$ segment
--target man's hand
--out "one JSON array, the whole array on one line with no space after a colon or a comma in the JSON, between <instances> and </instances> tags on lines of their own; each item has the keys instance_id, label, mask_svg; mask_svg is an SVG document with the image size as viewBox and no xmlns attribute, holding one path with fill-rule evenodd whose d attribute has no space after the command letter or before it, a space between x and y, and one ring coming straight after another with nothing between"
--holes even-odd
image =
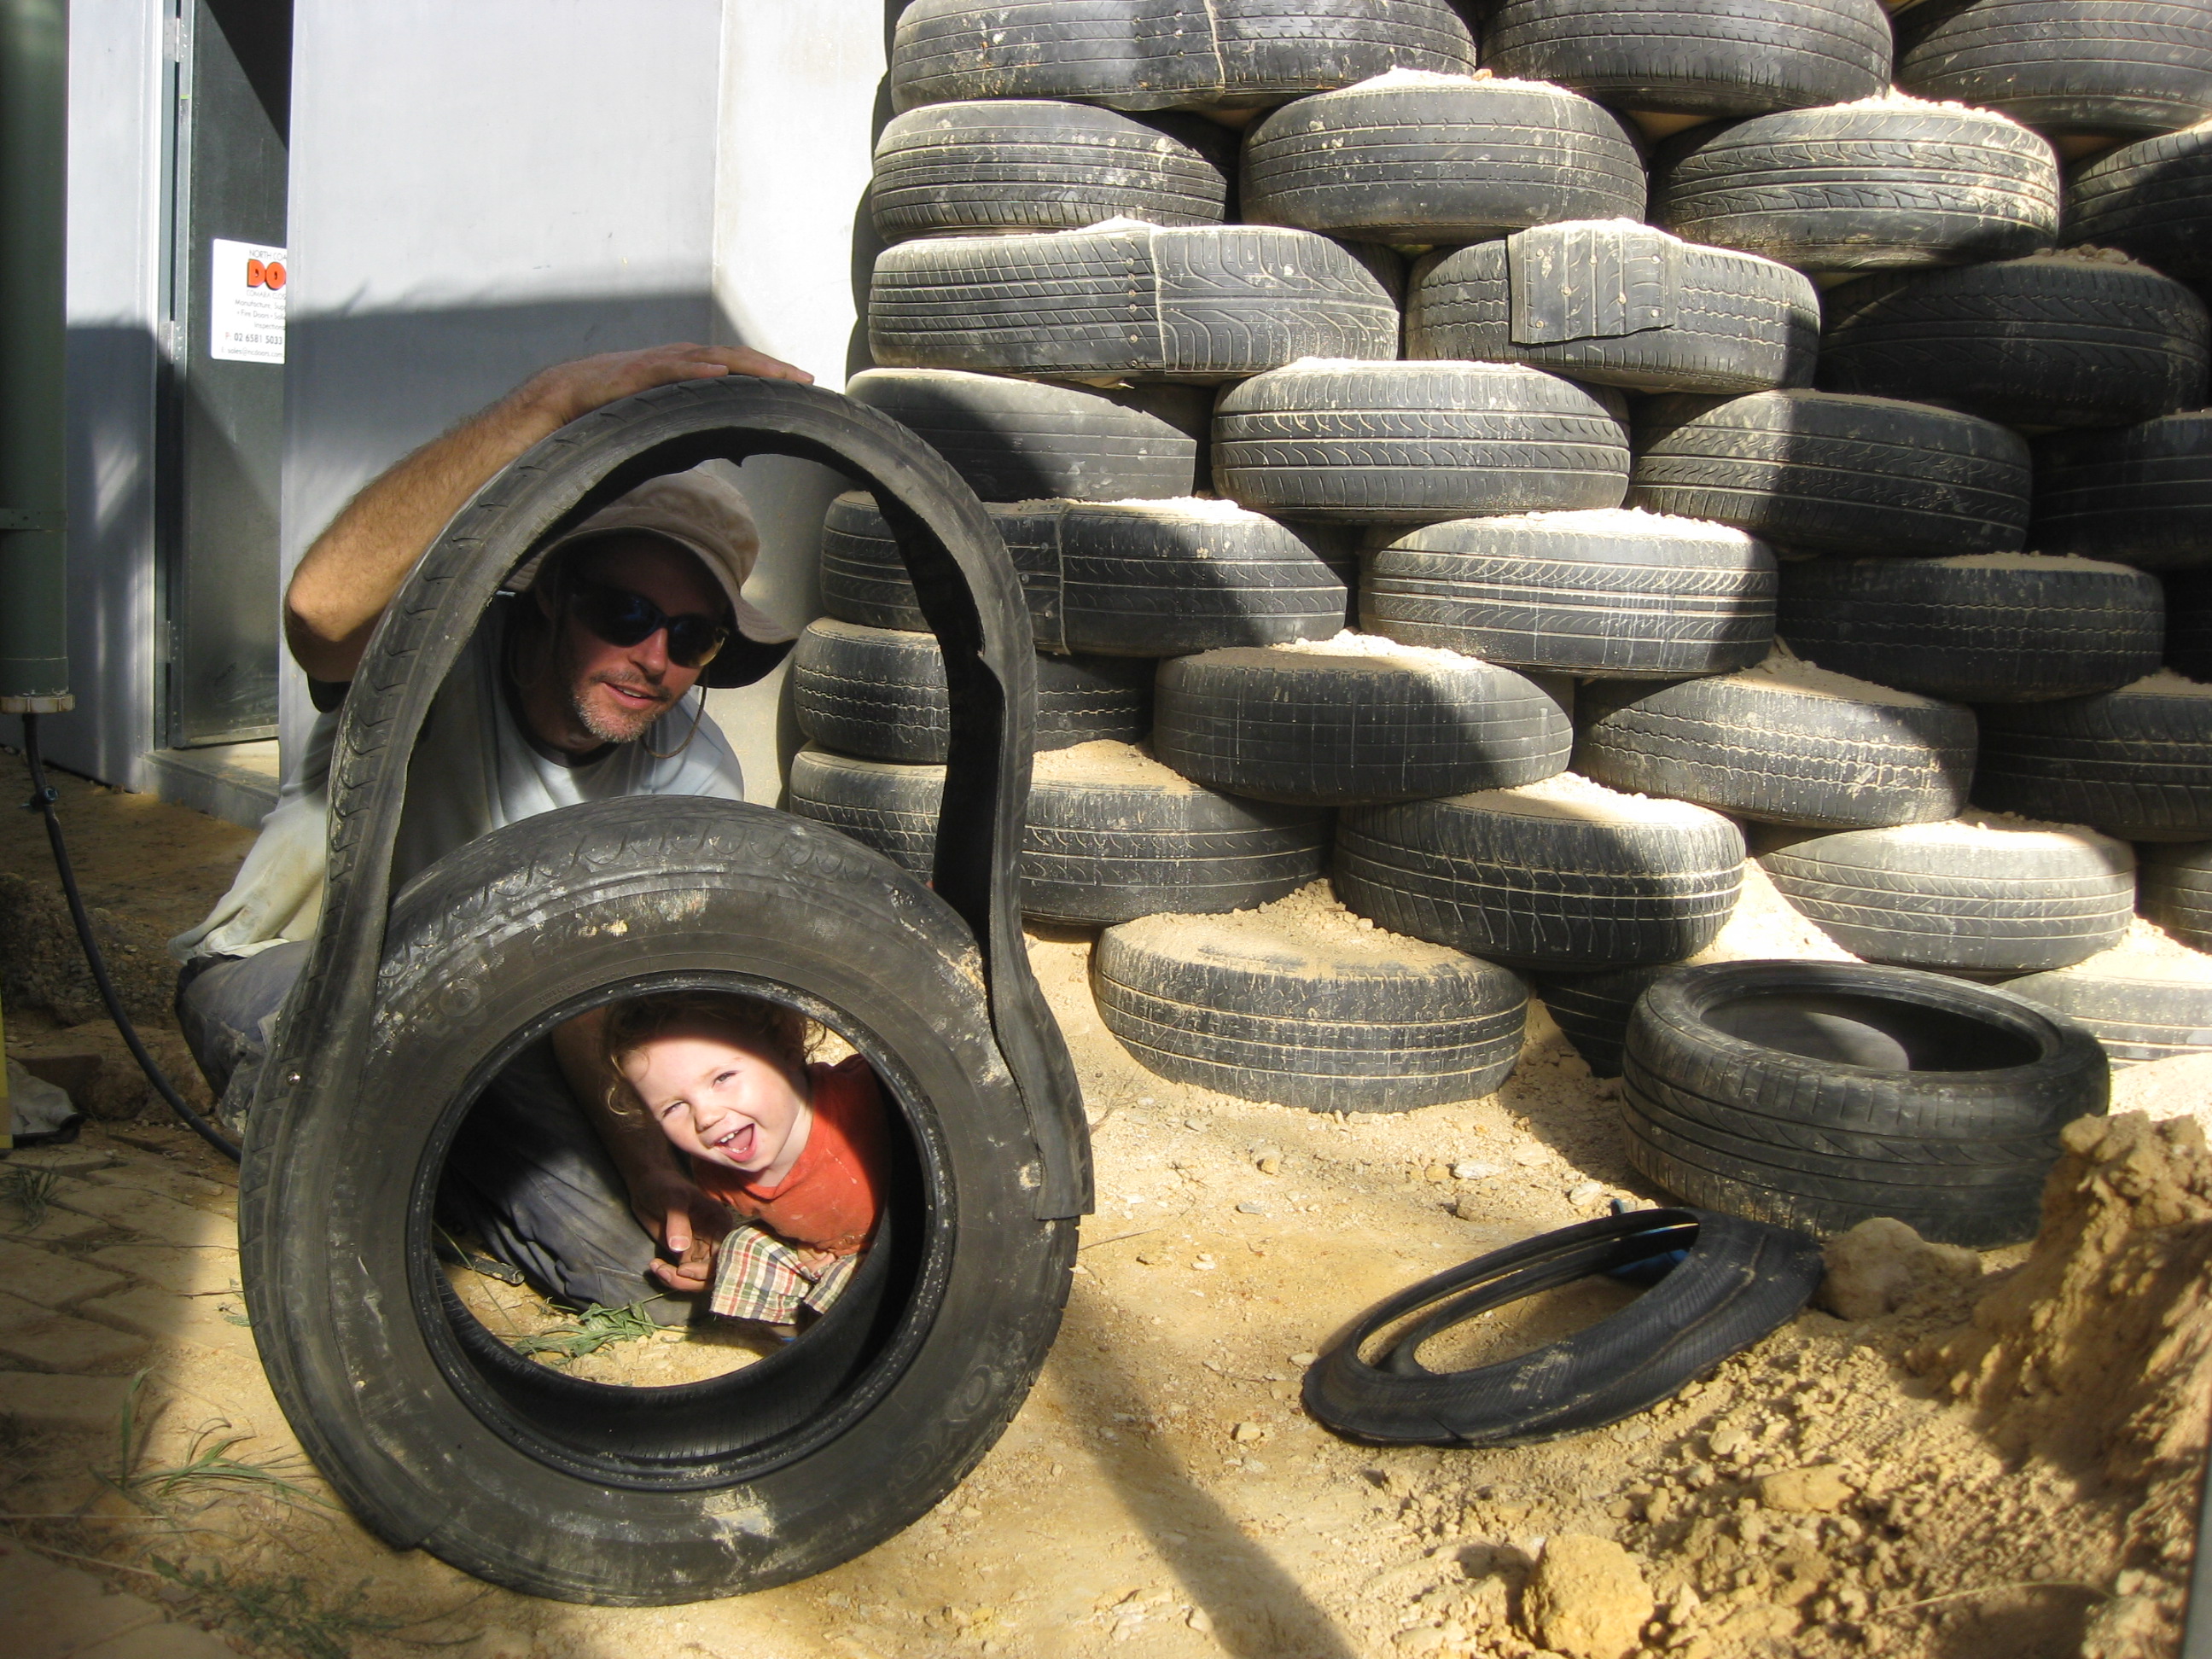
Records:
<instances>
[{"instance_id":1,"label":"man's hand","mask_svg":"<svg viewBox=\"0 0 2212 1659\"><path fill-rule=\"evenodd\" d=\"M744 348L708 347L685 343L593 356L561 364L538 374L511 395L545 427L540 437L611 402L665 384L735 374L811 384L811 375L789 364Z\"/></svg>"},{"instance_id":2,"label":"man's hand","mask_svg":"<svg viewBox=\"0 0 2212 1659\"><path fill-rule=\"evenodd\" d=\"M647 1230L675 1260L653 1262L650 1272L669 1290L686 1293L704 1291L711 1282L715 1249L732 1229L728 1210L679 1176L632 1188L632 1210Z\"/></svg>"}]
</instances>

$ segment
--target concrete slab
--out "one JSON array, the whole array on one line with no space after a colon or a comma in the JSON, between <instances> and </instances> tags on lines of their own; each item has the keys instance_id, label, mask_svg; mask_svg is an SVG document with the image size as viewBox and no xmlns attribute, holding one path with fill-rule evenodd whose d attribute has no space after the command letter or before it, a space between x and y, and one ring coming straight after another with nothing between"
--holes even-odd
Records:
<instances>
[{"instance_id":1,"label":"concrete slab","mask_svg":"<svg viewBox=\"0 0 2212 1659\"><path fill-rule=\"evenodd\" d=\"M15 1240L38 1243L70 1242L111 1231L110 1224L94 1217L50 1206L40 1224L33 1227L10 1226L0 1219L0 1231ZM0 1216L20 1223L21 1214L10 1206L0 1210Z\"/></svg>"},{"instance_id":2,"label":"concrete slab","mask_svg":"<svg viewBox=\"0 0 2212 1659\"><path fill-rule=\"evenodd\" d=\"M176 1295L151 1285L143 1285L83 1304L77 1310L88 1319L121 1331L160 1340L176 1340L251 1355L255 1352L250 1329L225 1317L226 1311L243 1316L243 1299ZM4 1351L4 1336L0 1334L0 1351Z\"/></svg>"},{"instance_id":3,"label":"concrete slab","mask_svg":"<svg viewBox=\"0 0 2212 1659\"><path fill-rule=\"evenodd\" d=\"M137 1188L108 1186L64 1177L58 1184L51 1202L172 1245L236 1247L236 1224L232 1215L207 1210Z\"/></svg>"},{"instance_id":4,"label":"concrete slab","mask_svg":"<svg viewBox=\"0 0 2212 1659\"><path fill-rule=\"evenodd\" d=\"M0 1371L0 1417L29 1429L114 1432L126 1399L130 1379L123 1376L71 1376L18 1371Z\"/></svg>"},{"instance_id":5,"label":"concrete slab","mask_svg":"<svg viewBox=\"0 0 2212 1659\"><path fill-rule=\"evenodd\" d=\"M17 1148L0 1156L0 1167L52 1170L62 1173L78 1173L100 1168L112 1161L112 1154L104 1150L84 1145L58 1146Z\"/></svg>"},{"instance_id":6,"label":"concrete slab","mask_svg":"<svg viewBox=\"0 0 2212 1659\"><path fill-rule=\"evenodd\" d=\"M14 1295L50 1308L60 1309L87 1297L118 1289L126 1282L121 1274L58 1253L0 1237L0 1279Z\"/></svg>"},{"instance_id":7,"label":"concrete slab","mask_svg":"<svg viewBox=\"0 0 2212 1659\"><path fill-rule=\"evenodd\" d=\"M241 1281L238 1252L220 1248L184 1249L163 1245L126 1244L109 1246L92 1252L85 1260L151 1283L178 1296L191 1296L234 1291Z\"/></svg>"},{"instance_id":8,"label":"concrete slab","mask_svg":"<svg viewBox=\"0 0 2212 1659\"><path fill-rule=\"evenodd\" d=\"M228 1187L144 1158L129 1156L88 1174L86 1178L95 1183L129 1188L154 1193L196 1206L218 1206L234 1203L235 1188Z\"/></svg>"},{"instance_id":9,"label":"concrete slab","mask_svg":"<svg viewBox=\"0 0 2212 1659\"><path fill-rule=\"evenodd\" d=\"M95 1575L62 1565L14 1541L0 1541L0 1650L16 1659L73 1659L94 1650L107 1651L107 1645L136 1632L164 1622L161 1609L143 1598L115 1590Z\"/></svg>"},{"instance_id":10,"label":"concrete slab","mask_svg":"<svg viewBox=\"0 0 2212 1659\"><path fill-rule=\"evenodd\" d=\"M96 1372L116 1370L138 1358L143 1344L137 1337L107 1326L55 1311L0 1291L0 1358L44 1370L67 1373Z\"/></svg>"}]
</instances>

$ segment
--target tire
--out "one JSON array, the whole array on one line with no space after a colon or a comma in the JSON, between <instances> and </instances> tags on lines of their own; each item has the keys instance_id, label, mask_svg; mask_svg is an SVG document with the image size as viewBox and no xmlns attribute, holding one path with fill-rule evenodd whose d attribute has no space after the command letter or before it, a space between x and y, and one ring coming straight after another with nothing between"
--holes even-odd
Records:
<instances>
[{"instance_id":1,"label":"tire","mask_svg":"<svg viewBox=\"0 0 2212 1659\"><path fill-rule=\"evenodd\" d=\"M877 141L869 204L878 234L887 246L918 237L1044 232L1079 228L1120 216L1164 226L1218 224L1225 217L1229 183L1224 166L1230 143L1223 129L1194 117L1159 116L1148 122L1087 105L1038 100L939 103L892 118Z\"/></svg>"},{"instance_id":2,"label":"tire","mask_svg":"<svg viewBox=\"0 0 2212 1659\"><path fill-rule=\"evenodd\" d=\"M2115 689L2156 671L2163 652L2164 599L2155 577L2124 565L2027 555L1998 555L1937 560L1826 559L1792 562L1782 572L1778 629L1797 654L1826 668L1904 690L1968 703L2045 701Z\"/></svg>"},{"instance_id":3,"label":"tire","mask_svg":"<svg viewBox=\"0 0 2212 1659\"><path fill-rule=\"evenodd\" d=\"M993 515L1022 575L1040 650L1148 658L1330 637L1345 625L1349 599L1346 578L1330 562L1340 555L1324 532L1301 532L1224 501L1194 500L1090 503L1036 501L994 507ZM920 629L927 625L895 544L868 495L854 491L834 501L823 527L823 604L832 616L875 627Z\"/></svg>"},{"instance_id":4,"label":"tire","mask_svg":"<svg viewBox=\"0 0 2212 1659\"><path fill-rule=\"evenodd\" d=\"M1810 382L1820 333L1820 297L1803 273L1749 254L1691 244L1647 226L1610 222L1544 225L1428 258L1415 267L1407 315L1406 347L1409 357L1520 362L1588 382L1639 391L1739 394Z\"/></svg>"},{"instance_id":5,"label":"tire","mask_svg":"<svg viewBox=\"0 0 2212 1659\"><path fill-rule=\"evenodd\" d=\"M1091 985L1103 1022L1141 1066L1158 1075L1239 1098L1317 1110L1394 1112L1490 1095L1513 1069L1520 1049L1528 993L1510 971L1452 950L1377 933L1297 926L1283 917L1248 915L1147 917L1104 930L1092 954Z\"/></svg>"},{"instance_id":6,"label":"tire","mask_svg":"<svg viewBox=\"0 0 2212 1659\"><path fill-rule=\"evenodd\" d=\"M1822 1279L1822 1257L1813 1239L1723 1214L1673 1208L1629 1212L1540 1236L1433 1276L1371 1308L1308 1370L1303 1393L1305 1413L1345 1436L1375 1443L1497 1447L1526 1444L1596 1429L1650 1409L1789 1321L1808 1300ZM1430 1338L1531 1293L1596 1273L1622 1272L1678 1257L1655 1285L1628 1307L1570 1335L1499 1363L1438 1373L1420 1364L1418 1349ZM1360 1353L1380 1332L1427 1308L1428 1316L1401 1329L1371 1365Z\"/></svg>"},{"instance_id":7,"label":"tire","mask_svg":"<svg viewBox=\"0 0 2212 1659\"><path fill-rule=\"evenodd\" d=\"M1237 648L1173 659L1159 666L1153 744L1158 760L1195 781L1241 796L1293 805L1330 805L1398 800L1531 783L1564 769L1573 741L1571 723L1552 698L1516 673L1486 663L1382 653Z\"/></svg>"},{"instance_id":8,"label":"tire","mask_svg":"<svg viewBox=\"0 0 2212 1659\"><path fill-rule=\"evenodd\" d=\"M1548 222L1642 217L1646 185L1639 148L1619 118L1595 103L1555 87L1468 81L1371 83L1304 99L1268 117L1247 137L1243 161L1242 211L1249 222L1287 225L1352 240L1413 245L1471 243Z\"/></svg>"},{"instance_id":9,"label":"tire","mask_svg":"<svg viewBox=\"0 0 2212 1659\"><path fill-rule=\"evenodd\" d=\"M918 434L988 502L1029 502L1048 499L1102 500L1188 495L1196 482L1210 411L1205 392L1195 388L1157 386L1108 390L1022 381L946 370L876 368L854 376L846 395L890 416Z\"/></svg>"},{"instance_id":10,"label":"tire","mask_svg":"<svg viewBox=\"0 0 2212 1659\"><path fill-rule=\"evenodd\" d=\"M1869 828L1950 818L1964 805L1975 763L1976 723L1972 709L1797 668L1787 678L1759 672L1686 681L1647 691L1631 684L1603 684L1585 689L1579 701L1575 769L1615 789L1688 801L1747 818L1807 827Z\"/></svg>"},{"instance_id":11,"label":"tire","mask_svg":"<svg viewBox=\"0 0 2212 1659\"><path fill-rule=\"evenodd\" d=\"M2212 682L2212 574L2203 572L2173 572L2163 578L2166 625L2165 661L2172 670L2191 679Z\"/></svg>"},{"instance_id":12,"label":"tire","mask_svg":"<svg viewBox=\"0 0 2212 1659\"><path fill-rule=\"evenodd\" d=\"M1385 364L1302 364L1256 377L1225 392L1217 406L1212 452L1216 489L1253 510L1322 521L1419 523L1465 516L1619 506L1626 484L1629 448L1617 404L1535 369L1515 365L1395 362Z\"/></svg>"},{"instance_id":13,"label":"tire","mask_svg":"<svg viewBox=\"0 0 2212 1659\"><path fill-rule=\"evenodd\" d=\"M2060 225L2060 182L2057 160L2049 143L2008 118L1981 110L1935 107L1899 100L1787 111L1686 133L1659 150L1652 178L1651 220L1688 240L1753 253L1807 271L1870 270L2009 258L2051 245Z\"/></svg>"},{"instance_id":14,"label":"tire","mask_svg":"<svg viewBox=\"0 0 2212 1659\"><path fill-rule=\"evenodd\" d=\"M863 757L913 764L942 763L949 754L951 720L942 659L933 635L867 628L820 617L805 628L793 654L789 681L793 716L802 733L828 747ZM1050 750L1097 740L1133 741L1149 728L1152 677L1150 664L1118 659L1040 656L1037 660L1036 746Z\"/></svg>"},{"instance_id":15,"label":"tire","mask_svg":"<svg viewBox=\"0 0 2212 1659\"><path fill-rule=\"evenodd\" d=\"M902 764L860 758L809 744L794 753L789 769L785 808L795 816L826 825L886 857L916 878L927 880L932 872L945 769L943 765Z\"/></svg>"},{"instance_id":16,"label":"tire","mask_svg":"<svg viewBox=\"0 0 2212 1659\"><path fill-rule=\"evenodd\" d=\"M2212 318L2190 289L2146 268L2057 254L1926 272L1868 276L1826 294L1826 326L1820 345L1819 385L1825 390L1932 404L2021 427L2106 427L2141 421L2203 404L2212 365Z\"/></svg>"},{"instance_id":17,"label":"tire","mask_svg":"<svg viewBox=\"0 0 2212 1659\"><path fill-rule=\"evenodd\" d=\"M1718 673L1753 665L1768 653L1775 630L1776 561L1766 547L1739 530L1644 514L1601 511L1455 520L1419 528L1370 553L1360 586L1364 625L1372 632L1408 645L1440 647L1505 665L1603 678L1668 678Z\"/></svg>"},{"instance_id":18,"label":"tire","mask_svg":"<svg viewBox=\"0 0 2212 1659\"><path fill-rule=\"evenodd\" d=\"M1994 422L1924 405L1816 392L1778 390L1713 404L1691 398L1656 398L1641 409L1631 503L1651 511L1729 524L1784 546L1848 553L1937 556L2018 550L2024 542L2028 511L2028 451L2021 437Z\"/></svg>"},{"instance_id":19,"label":"tire","mask_svg":"<svg viewBox=\"0 0 2212 1659\"><path fill-rule=\"evenodd\" d=\"M307 1420L308 1444L356 1510L392 1537L414 1471L446 1470L410 1538L471 1575L527 1594L629 1606L688 1601L781 1584L848 1560L910 1523L949 1491L996 1438L1045 1357L1071 1280L1076 1223L1031 1219L1036 1170L1018 1090L997 1056L972 935L923 884L842 838L757 806L684 797L605 800L549 812L490 833L432 866L392 908L380 981L376 1042L348 1091L364 1109L290 1127L286 1177L319 1218L288 1237L285 1252L324 1260L334 1301L283 1301L258 1255L247 1255L246 1287L262 1343L277 1321L313 1335L309 1375L331 1403ZM779 1356L684 1389L627 1389L574 1379L519 1357L465 1310L434 1261L430 1216L447 1146L486 1077L558 1012L579 1012L616 995L682 984L765 993L826 1020L869 1059L894 1103L897 1171L877 1241L839 1306ZM739 1530L730 1516L775 1515L773 1528Z\"/></svg>"},{"instance_id":20,"label":"tire","mask_svg":"<svg viewBox=\"0 0 2212 1659\"><path fill-rule=\"evenodd\" d=\"M890 80L893 106L900 111L954 100L1054 98L1140 111L1182 106L1225 109L1261 106L1370 78L1396 67L1462 75L1475 66L1474 44L1464 21L1445 0L915 0L901 13L893 35Z\"/></svg>"},{"instance_id":21,"label":"tire","mask_svg":"<svg viewBox=\"0 0 2212 1659\"><path fill-rule=\"evenodd\" d=\"M1626 1051L1624 1109L1631 1164L1686 1201L1778 1224L1834 1234L1877 1215L1901 1218L1930 1241L1986 1248L2026 1241L2037 1231L2042 1183L2060 1153L2059 1132L2073 1120L2106 1109L2106 1062L2087 1030L2006 992L1905 969L1791 961L1751 961L1682 969L1653 983L1632 1015Z\"/></svg>"},{"instance_id":22,"label":"tire","mask_svg":"<svg viewBox=\"0 0 2212 1659\"><path fill-rule=\"evenodd\" d=\"M2014 975L2066 966L2113 946L2126 932L2135 906L2135 854L2126 844L2088 830L1969 820L1814 836L1761 857L1759 861L1784 897L1847 951L1869 963L1978 975Z\"/></svg>"},{"instance_id":23,"label":"tire","mask_svg":"<svg viewBox=\"0 0 2212 1659\"><path fill-rule=\"evenodd\" d=\"M2035 489L2032 543L2041 552L2116 560L2154 571L2193 569L2212 565L2212 410L2170 415L2118 430L2069 433L2044 437L2035 446Z\"/></svg>"},{"instance_id":24,"label":"tire","mask_svg":"<svg viewBox=\"0 0 2212 1659\"><path fill-rule=\"evenodd\" d=\"M1232 225L1175 229L1096 228L1042 235L947 238L908 242L878 257L868 302L870 351L878 365L1070 377L1109 376L1211 382L1244 377L1308 356L1374 360L1396 356L1398 311L1384 283L1345 248L1310 233L1271 227Z\"/></svg>"},{"instance_id":25,"label":"tire","mask_svg":"<svg viewBox=\"0 0 2212 1659\"><path fill-rule=\"evenodd\" d=\"M2148 962L2124 975L2094 963L2006 982L2004 989L2081 1024L2092 1032L2114 1066L2145 1063L2212 1052L2212 975L2166 977Z\"/></svg>"},{"instance_id":26,"label":"tire","mask_svg":"<svg viewBox=\"0 0 2212 1659\"><path fill-rule=\"evenodd\" d=\"M2121 249L2172 278L2201 286L2212 280L2212 133L2195 129L2142 139L2086 160L2072 170L2068 183L2063 240L2066 244Z\"/></svg>"},{"instance_id":27,"label":"tire","mask_svg":"<svg viewBox=\"0 0 2212 1659\"><path fill-rule=\"evenodd\" d=\"M2212 841L2146 848L2138 875L2139 913L2189 947L2201 951L2212 950Z\"/></svg>"},{"instance_id":28,"label":"tire","mask_svg":"<svg viewBox=\"0 0 2212 1659\"><path fill-rule=\"evenodd\" d=\"M1587 973L1544 974L1534 977L1531 988L1575 1052L1583 1060L1593 1077L1602 1079L1621 1076L1627 1024L1636 1002L1654 981L1674 968L1670 963Z\"/></svg>"},{"instance_id":29,"label":"tire","mask_svg":"<svg viewBox=\"0 0 2212 1659\"><path fill-rule=\"evenodd\" d=\"M2188 127L2212 112L2212 8L2201 0L1935 0L1899 17L1896 76L1899 88L1925 98L1986 106L2046 133L2144 134Z\"/></svg>"},{"instance_id":30,"label":"tire","mask_svg":"<svg viewBox=\"0 0 2212 1659\"><path fill-rule=\"evenodd\" d=\"M1501 76L1556 82L1616 107L1704 115L1744 115L1865 99L1883 91L1889 80L1893 42L1887 17L1877 0L1504 0L1490 11L1483 35L1483 63Z\"/></svg>"},{"instance_id":31,"label":"tire","mask_svg":"<svg viewBox=\"0 0 2212 1659\"><path fill-rule=\"evenodd\" d=\"M2212 687L2164 674L2112 691L2054 702L1985 707L1981 713L1981 752L1972 793L1976 804L2000 811L2090 824L2125 840L2164 842L2193 841L2212 836Z\"/></svg>"},{"instance_id":32,"label":"tire","mask_svg":"<svg viewBox=\"0 0 2212 1659\"><path fill-rule=\"evenodd\" d=\"M1513 965L1539 970L1606 968L1678 961L1710 944L1735 908L1745 850L1741 832L1729 820L1684 803L1610 799L1583 783L1564 791L1556 785L1348 810L1340 816L1334 882L1341 902L1381 927Z\"/></svg>"}]
</instances>

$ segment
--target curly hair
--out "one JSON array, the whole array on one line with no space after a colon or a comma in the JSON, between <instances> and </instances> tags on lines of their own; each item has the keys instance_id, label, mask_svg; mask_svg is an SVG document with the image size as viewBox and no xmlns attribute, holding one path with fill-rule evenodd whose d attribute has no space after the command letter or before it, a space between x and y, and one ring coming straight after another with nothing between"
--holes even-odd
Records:
<instances>
[{"instance_id":1,"label":"curly hair","mask_svg":"<svg viewBox=\"0 0 2212 1659\"><path fill-rule=\"evenodd\" d=\"M610 1073L609 1104L619 1111L627 1109L627 1091L620 1082L621 1061L647 1045L673 1032L713 1034L797 1068L807 1062L817 1036L811 1022L798 1010L761 998L732 994L688 990L635 998L611 1006L601 1031L601 1056Z\"/></svg>"}]
</instances>

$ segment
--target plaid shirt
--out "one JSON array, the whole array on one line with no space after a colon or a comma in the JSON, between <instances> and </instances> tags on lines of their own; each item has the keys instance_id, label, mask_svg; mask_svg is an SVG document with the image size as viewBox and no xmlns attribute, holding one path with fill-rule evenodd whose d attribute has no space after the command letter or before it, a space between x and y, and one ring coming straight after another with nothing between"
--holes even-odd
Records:
<instances>
[{"instance_id":1,"label":"plaid shirt","mask_svg":"<svg viewBox=\"0 0 2212 1659\"><path fill-rule=\"evenodd\" d=\"M793 1323L801 1307L820 1314L827 1310L846 1288L860 1258L860 1253L839 1256L815 1273L800 1265L799 1253L762 1227L748 1224L733 1231L720 1245L708 1307L716 1316L787 1325Z\"/></svg>"}]
</instances>

